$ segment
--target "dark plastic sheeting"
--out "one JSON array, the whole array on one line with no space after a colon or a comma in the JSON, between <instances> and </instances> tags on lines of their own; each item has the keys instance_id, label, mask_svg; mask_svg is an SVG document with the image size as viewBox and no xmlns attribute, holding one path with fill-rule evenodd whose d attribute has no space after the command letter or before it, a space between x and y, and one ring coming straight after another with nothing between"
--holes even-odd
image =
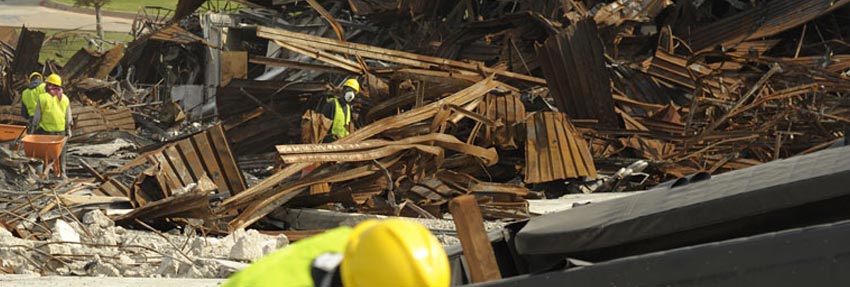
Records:
<instances>
[{"instance_id":1,"label":"dark plastic sheeting","mask_svg":"<svg viewBox=\"0 0 850 287\"><path fill-rule=\"evenodd\" d=\"M775 287L818 286L850 286L850 221L796 229L750 237L624 258L581 268L535 275L527 275L474 285L479 287L490 286L580 286L584 287L601 286L767 286Z\"/></svg>"},{"instance_id":2,"label":"dark plastic sheeting","mask_svg":"<svg viewBox=\"0 0 850 287\"><path fill-rule=\"evenodd\" d=\"M773 224L797 220L807 217L828 216L807 213L797 215L795 208L808 205L810 210L818 211L825 209L812 204L845 202L833 199L839 198L850 199L850 147L841 147L794 158L772 162L749 168L718 175L711 179L675 188L652 191L632 196L594 204L531 219L526 226L516 234L515 246L518 253L525 256L566 255L653 239L657 241L682 233L697 234L701 243L731 238L719 236L719 232L731 232L728 226L717 230L719 225L747 218L757 218L761 221L746 222L752 226L733 226L737 231L762 228L762 221ZM773 216L776 212L790 209L793 213ZM691 245L694 241L673 247ZM850 214L843 212L846 219Z\"/></svg>"}]
</instances>

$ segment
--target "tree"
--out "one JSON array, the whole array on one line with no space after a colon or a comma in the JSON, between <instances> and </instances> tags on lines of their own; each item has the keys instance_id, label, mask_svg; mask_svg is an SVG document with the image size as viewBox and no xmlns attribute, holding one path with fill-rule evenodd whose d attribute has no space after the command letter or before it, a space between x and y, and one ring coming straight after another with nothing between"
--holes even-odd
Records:
<instances>
[{"instance_id":1,"label":"tree","mask_svg":"<svg viewBox=\"0 0 850 287\"><path fill-rule=\"evenodd\" d=\"M91 7L95 8L97 37L101 40L104 40L104 33L102 25L102 15L101 11L102 7L113 1L111 0L74 0L76 6Z\"/></svg>"}]
</instances>

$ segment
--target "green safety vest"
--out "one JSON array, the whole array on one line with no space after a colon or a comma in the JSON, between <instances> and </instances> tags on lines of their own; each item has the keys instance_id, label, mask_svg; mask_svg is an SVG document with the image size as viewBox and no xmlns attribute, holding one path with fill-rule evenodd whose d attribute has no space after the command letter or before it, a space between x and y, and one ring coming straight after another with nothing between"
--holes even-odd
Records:
<instances>
[{"instance_id":1,"label":"green safety vest","mask_svg":"<svg viewBox=\"0 0 850 287\"><path fill-rule=\"evenodd\" d=\"M331 134L338 139L343 138L349 135L349 131L347 129L348 124L349 126L351 113L350 112L350 105L346 104L345 107L345 112L339 101L336 97L332 97L327 100L329 101L333 101L335 106L335 111L331 130Z\"/></svg>"},{"instance_id":2,"label":"green safety vest","mask_svg":"<svg viewBox=\"0 0 850 287\"><path fill-rule=\"evenodd\" d=\"M22 92L22 101L26 108L28 114L31 118L34 115L37 103L38 97L40 94L45 92L45 84L41 83L34 88L30 88L26 89Z\"/></svg>"},{"instance_id":3,"label":"green safety vest","mask_svg":"<svg viewBox=\"0 0 850 287\"><path fill-rule=\"evenodd\" d=\"M38 101L41 107L41 119L38 127L47 132L64 132L66 125L66 113L70 104L67 96L63 94L61 102L58 98L46 92L44 92L38 95Z\"/></svg>"},{"instance_id":4,"label":"green safety vest","mask_svg":"<svg viewBox=\"0 0 850 287\"><path fill-rule=\"evenodd\" d=\"M246 268L232 275L221 287L266 287L315 286L311 273L312 262L318 256L327 253L343 253L353 228L342 226L299 241L276 251L256 261Z\"/></svg>"}]
</instances>

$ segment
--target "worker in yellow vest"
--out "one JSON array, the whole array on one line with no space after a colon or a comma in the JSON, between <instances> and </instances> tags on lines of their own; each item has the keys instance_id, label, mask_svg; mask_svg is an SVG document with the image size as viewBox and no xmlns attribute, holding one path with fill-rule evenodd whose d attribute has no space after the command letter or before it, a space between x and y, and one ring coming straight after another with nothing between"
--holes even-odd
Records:
<instances>
[{"instance_id":1,"label":"worker in yellow vest","mask_svg":"<svg viewBox=\"0 0 850 287\"><path fill-rule=\"evenodd\" d=\"M45 83L43 81L43 76L38 72L33 72L28 76L29 84L26 89L23 90L21 99L22 107L22 116L28 120L31 120L34 115L36 106L36 102L39 95L44 92Z\"/></svg>"},{"instance_id":2,"label":"worker in yellow vest","mask_svg":"<svg viewBox=\"0 0 850 287\"><path fill-rule=\"evenodd\" d=\"M51 74L45 80L45 92L39 94L36 102L36 106L31 125L30 130L36 134L51 135L61 135L71 137L72 114L68 97L63 93L62 80L60 76L56 74ZM66 156L63 146L63 151L60 157L61 174L63 178L67 178L66 169Z\"/></svg>"},{"instance_id":3,"label":"worker in yellow vest","mask_svg":"<svg viewBox=\"0 0 850 287\"><path fill-rule=\"evenodd\" d=\"M343 83L342 98L345 101L339 101L341 100L337 95L328 97L322 111L324 116L332 120L332 125L329 132L328 137L325 138L325 142L334 141L345 137L349 135L348 127L351 121L351 108L350 104L360 92L360 83L355 79L348 79Z\"/></svg>"},{"instance_id":4,"label":"worker in yellow vest","mask_svg":"<svg viewBox=\"0 0 850 287\"><path fill-rule=\"evenodd\" d=\"M450 283L450 269L448 259L443 248L434 236L419 223L401 219L389 219L387 220L369 220L361 223L354 227L339 227L299 241L265 256L229 278L221 287L262 287L315 286L328 287L332 286L355 287L396 286L447 287Z\"/></svg>"}]
</instances>

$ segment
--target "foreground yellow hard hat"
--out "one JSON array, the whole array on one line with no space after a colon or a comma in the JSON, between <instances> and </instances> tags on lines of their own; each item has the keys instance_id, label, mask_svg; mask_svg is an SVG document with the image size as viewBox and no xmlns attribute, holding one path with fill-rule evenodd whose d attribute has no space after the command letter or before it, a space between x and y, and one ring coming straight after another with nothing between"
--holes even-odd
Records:
<instances>
[{"instance_id":1,"label":"foreground yellow hard hat","mask_svg":"<svg viewBox=\"0 0 850 287\"><path fill-rule=\"evenodd\" d=\"M349 87L353 89L355 93L359 93L360 91L360 86L359 82L355 79L347 79L343 84L344 87Z\"/></svg>"},{"instance_id":2,"label":"foreground yellow hard hat","mask_svg":"<svg viewBox=\"0 0 850 287\"><path fill-rule=\"evenodd\" d=\"M56 86L62 87L62 81L61 77L57 74L51 74L46 78L45 82Z\"/></svg>"},{"instance_id":3,"label":"foreground yellow hard hat","mask_svg":"<svg viewBox=\"0 0 850 287\"><path fill-rule=\"evenodd\" d=\"M33 80L33 78L38 77L38 78L43 80L43 76L41 73L37 72L34 72L29 75L28 79L31 83Z\"/></svg>"},{"instance_id":4,"label":"foreground yellow hard hat","mask_svg":"<svg viewBox=\"0 0 850 287\"><path fill-rule=\"evenodd\" d=\"M435 237L424 227L417 223L400 219L390 219L381 221L372 220L361 223L353 230L346 248L341 266L341 277L344 287L388 286L403 286L446 287L450 285L450 269L447 256L443 248Z\"/></svg>"}]
</instances>

